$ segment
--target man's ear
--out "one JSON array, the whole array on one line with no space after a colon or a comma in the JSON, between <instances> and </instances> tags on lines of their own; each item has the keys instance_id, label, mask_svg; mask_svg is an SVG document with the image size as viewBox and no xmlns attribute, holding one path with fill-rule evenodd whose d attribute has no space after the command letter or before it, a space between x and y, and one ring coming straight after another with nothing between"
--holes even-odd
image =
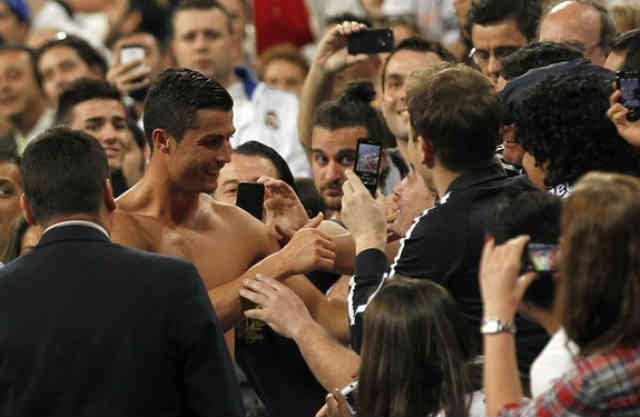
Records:
<instances>
[{"instance_id":1,"label":"man's ear","mask_svg":"<svg viewBox=\"0 0 640 417\"><path fill-rule=\"evenodd\" d=\"M154 150L159 152L168 154L173 151L173 142L170 135L166 130L158 128L152 131L152 138L154 145Z\"/></svg>"},{"instance_id":2,"label":"man's ear","mask_svg":"<svg viewBox=\"0 0 640 417\"><path fill-rule=\"evenodd\" d=\"M110 178L106 178L103 183L104 193L103 197L105 205L109 213L113 212L116 208L116 204L113 192L113 189Z\"/></svg>"},{"instance_id":3,"label":"man's ear","mask_svg":"<svg viewBox=\"0 0 640 417\"><path fill-rule=\"evenodd\" d=\"M433 143L429 140L420 135L417 138L421 152L422 156L420 162L426 166L431 169L434 167L435 159L435 149Z\"/></svg>"},{"instance_id":4,"label":"man's ear","mask_svg":"<svg viewBox=\"0 0 640 417\"><path fill-rule=\"evenodd\" d=\"M31 210L27 196L23 193L20 199L20 203L23 214L29 225L33 225L37 224L37 222Z\"/></svg>"}]
</instances>

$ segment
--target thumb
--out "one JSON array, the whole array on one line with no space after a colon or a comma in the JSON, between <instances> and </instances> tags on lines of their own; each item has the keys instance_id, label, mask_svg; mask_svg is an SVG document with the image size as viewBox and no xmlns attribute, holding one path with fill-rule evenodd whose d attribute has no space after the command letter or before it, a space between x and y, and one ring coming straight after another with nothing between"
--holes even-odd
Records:
<instances>
[{"instance_id":1,"label":"thumb","mask_svg":"<svg viewBox=\"0 0 640 417\"><path fill-rule=\"evenodd\" d=\"M324 219L324 215L321 211L317 216L307 222L303 227L306 228L316 228Z\"/></svg>"},{"instance_id":2,"label":"thumb","mask_svg":"<svg viewBox=\"0 0 640 417\"><path fill-rule=\"evenodd\" d=\"M528 272L518 278L517 287L518 288L517 292L518 300L522 300L523 297L526 290L534 280L538 278L538 274L535 272Z\"/></svg>"}]
</instances>

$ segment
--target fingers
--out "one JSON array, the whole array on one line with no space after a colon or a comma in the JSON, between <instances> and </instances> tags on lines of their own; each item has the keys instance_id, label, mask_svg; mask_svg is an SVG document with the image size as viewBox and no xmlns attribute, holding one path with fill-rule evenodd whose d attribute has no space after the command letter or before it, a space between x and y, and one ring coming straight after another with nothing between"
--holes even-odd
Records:
<instances>
[{"instance_id":1,"label":"fingers","mask_svg":"<svg viewBox=\"0 0 640 417\"><path fill-rule=\"evenodd\" d=\"M303 227L304 228L316 228L324 219L324 215L321 211L317 216L307 222Z\"/></svg>"},{"instance_id":2,"label":"fingers","mask_svg":"<svg viewBox=\"0 0 640 417\"><path fill-rule=\"evenodd\" d=\"M620 97L621 99L622 94L620 90L616 89L611 95L609 99L609 102L611 106L619 102Z\"/></svg>"},{"instance_id":3,"label":"fingers","mask_svg":"<svg viewBox=\"0 0 640 417\"><path fill-rule=\"evenodd\" d=\"M531 284L534 280L538 278L538 274L534 272L529 272L519 277L517 284L518 289L517 294L517 299L522 299L526 290Z\"/></svg>"},{"instance_id":4,"label":"fingers","mask_svg":"<svg viewBox=\"0 0 640 417\"><path fill-rule=\"evenodd\" d=\"M338 33L339 33L344 36L347 36L353 33L356 33L367 29L367 26L363 24L356 22L350 21L352 22L343 22L342 24L338 25Z\"/></svg>"},{"instance_id":5,"label":"fingers","mask_svg":"<svg viewBox=\"0 0 640 417\"><path fill-rule=\"evenodd\" d=\"M326 404L316 413L315 417L328 417L328 409Z\"/></svg>"},{"instance_id":6,"label":"fingers","mask_svg":"<svg viewBox=\"0 0 640 417\"><path fill-rule=\"evenodd\" d=\"M354 192L358 192L365 193L370 196L370 194L368 190L361 181L360 177L356 175L353 171L349 169L345 171L346 178L347 176L347 181L345 181L345 185L347 182ZM343 187L344 189L344 184Z\"/></svg>"},{"instance_id":7,"label":"fingers","mask_svg":"<svg viewBox=\"0 0 640 417\"><path fill-rule=\"evenodd\" d=\"M281 236L285 239L290 240L294 234L295 232L289 229L283 227L277 224L274 225L276 233Z\"/></svg>"},{"instance_id":8,"label":"fingers","mask_svg":"<svg viewBox=\"0 0 640 417\"><path fill-rule=\"evenodd\" d=\"M619 103L614 103L607 111L606 115L614 124L619 125L625 125L627 121L626 117L629 111L626 107Z\"/></svg>"}]
</instances>

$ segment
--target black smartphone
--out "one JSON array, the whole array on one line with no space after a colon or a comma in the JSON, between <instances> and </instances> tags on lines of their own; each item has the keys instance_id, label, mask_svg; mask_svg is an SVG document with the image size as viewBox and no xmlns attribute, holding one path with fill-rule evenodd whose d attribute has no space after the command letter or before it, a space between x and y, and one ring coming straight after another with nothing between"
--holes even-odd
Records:
<instances>
[{"instance_id":1,"label":"black smartphone","mask_svg":"<svg viewBox=\"0 0 640 417\"><path fill-rule=\"evenodd\" d=\"M640 71L621 71L617 73L617 87L621 90L622 96L619 102L628 109L627 119L630 121L635 121L640 119Z\"/></svg>"},{"instance_id":2,"label":"black smartphone","mask_svg":"<svg viewBox=\"0 0 640 417\"><path fill-rule=\"evenodd\" d=\"M361 54L373 54L383 52L391 52L394 46L394 40L393 31L390 29L369 29L348 35L347 40L347 45L348 53L352 55Z\"/></svg>"},{"instance_id":3,"label":"black smartphone","mask_svg":"<svg viewBox=\"0 0 640 417\"><path fill-rule=\"evenodd\" d=\"M557 245L553 244L537 243L529 242L526 246L523 255L522 272L534 271L543 274L547 274L555 271L555 258L557 250Z\"/></svg>"},{"instance_id":4,"label":"black smartphone","mask_svg":"<svg viewBox=\"0 0 640 417\"><path fill-rule=\"evenodd\" d=\"M263 208L265 188L263 184L248 182L241 182L238 186L236 201L236 205L248 212L256 218L262 221L263 217Z\"/></svg>"},{"instance_id":5,"label":"black smartphone","mask_svg":"<svg viewBox=\"0 0 640 417\"><path fill-rule=\"evenodd\" d=\"M340 390L341 394L345 397L346 400L353 410L357 409L356 408L356 399L355 399L357 391L358 385L358 380L356 379L351 382Z\"/></svg>"},{"instance_id":6,"label":"black smartphone","mask_svg":"<svg viewBox=\"0 0 640 417\"><path fill-rule=\"evenodd\" d=\"M368 138L359 138L357 144L356 161L354 171L361 179L366 188L370 191L373 197L375 197L378 186L379 171L382 155L382 145Z\"/></svg>"}]
</instances>

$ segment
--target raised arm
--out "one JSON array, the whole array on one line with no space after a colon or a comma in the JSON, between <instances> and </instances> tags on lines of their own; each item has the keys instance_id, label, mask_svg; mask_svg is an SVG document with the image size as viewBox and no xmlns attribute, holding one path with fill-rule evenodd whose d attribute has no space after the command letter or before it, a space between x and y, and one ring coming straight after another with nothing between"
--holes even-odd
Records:
<instances>
[{"instance_id":1,"label":"raised arm","mask_svg":"<svg viewBox=\"0 0 640 417\"><path fill-rule=\"evenodd\" d=\"M350 65L367 59L367 55L351 55L347 54L346 39L349 34L364 30L367 26L354 22L344 22L328 31L319 42L317 51L312 62L310 70L305 80L301 94L298 124L299 140L311 163L311 136L313 116L318 106L324 101L330 98L335 77L338 73Z\"/></svg>"}]
</instances>

